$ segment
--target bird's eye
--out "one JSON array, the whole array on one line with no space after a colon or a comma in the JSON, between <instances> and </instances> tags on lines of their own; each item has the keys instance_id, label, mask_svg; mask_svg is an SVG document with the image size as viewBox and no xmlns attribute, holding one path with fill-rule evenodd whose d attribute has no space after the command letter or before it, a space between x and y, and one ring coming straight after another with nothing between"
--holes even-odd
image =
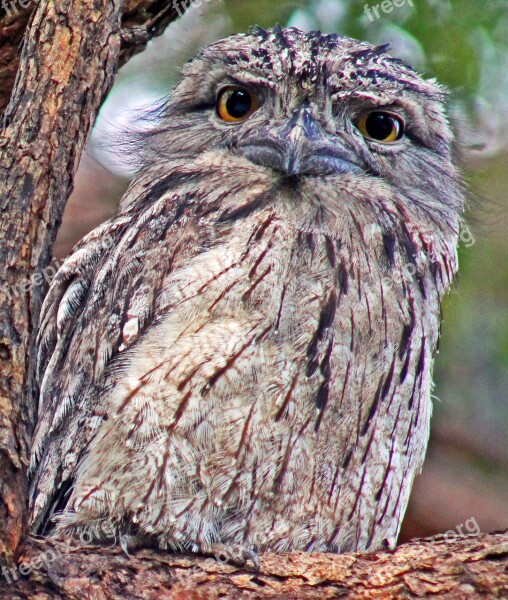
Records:
<instances>
[{"instance_id":1,"label":"bird's eye","mask_svg":"<svg viewBox=\"0 0 508 600\"><path fill-rule=\"evenodd\" d=\"M401 118L389 113L378 111L374 111L361 116L357 123L357 126L363 136L372 140L385 143L390 142L394 142L402 138L404 131L404 124Z\"/></svg>"},{"instance_id":2,"label":"bird's eye","mask_svg":"<svg viewBox=\"0 0 508 600\"><path fill-rule=\"evenodd\" d=\"M249 90L245 88L237 86L228 86L220 91L217 104L217 112L220 118L227 122L239 122L245 120L258 108L260 104L259 100L255 94Z\"/></svg>"}]
</instances>

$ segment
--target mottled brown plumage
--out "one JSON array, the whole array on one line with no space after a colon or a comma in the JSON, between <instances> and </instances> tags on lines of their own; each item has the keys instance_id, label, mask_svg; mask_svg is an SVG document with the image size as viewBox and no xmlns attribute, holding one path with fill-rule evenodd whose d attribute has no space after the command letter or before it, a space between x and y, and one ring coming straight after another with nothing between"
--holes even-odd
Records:
<instances>
[{"instance_id":1,"label":"mottled brown plumage","mask_svg":"<svg viewBox=\"0 0 508 600\"><path fill-rule=\"evenodd\" d=\"M44 305L39 337L40 408L33 450L32 515L35 530L59 533L85 529L106 520L117 533L172 548L207 552L217 543L257 550L365 550L395 543L415 473L421 468L429 431L432 362L438 339L441 299L457 269L456 247L463 199L450 151L452 137L443 108L444 90L376 47L340 36L277 28L233 36L204 49L188 66L164 109L159 127L144 138L141 169L122 201L118 215L89 234L74 250L55 278ZM403 135L388 143L362 132L362 118L377 110L376 125L403 123ZM235 121L223 120L216 102L232 93L233 101L225 108L243 116L241 101L252 100L247 116Z\"/></svg>"}]
</instances>

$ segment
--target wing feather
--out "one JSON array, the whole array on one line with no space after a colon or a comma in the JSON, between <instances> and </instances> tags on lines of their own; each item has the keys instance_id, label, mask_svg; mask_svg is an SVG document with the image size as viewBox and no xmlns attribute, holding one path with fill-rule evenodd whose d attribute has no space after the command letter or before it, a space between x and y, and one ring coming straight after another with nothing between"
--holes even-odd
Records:
<instances>
[{"instance_id":1,"label":"wing feather","mask_svg":"<svg viewBox=\"0 0 508 600\"><path fill-rule=\"evenodd\" d=\"M133 346L162 309L160 303L164 281L173 269L202 247L204 231L198 232L196 223L184 215L175 194L166 193L150 204L141 202L128 205L127 211L94 230L80 242L55 276L43 305L38 341L37 375L40 389L39 416L32 447L31 513L35 529L42 531L71 488L75 470L104 417L100 404L100 393L110 369L121 369L121 356L124 351ZM181 243L182 236L186 238L185 252Z\"/></svg>"}]
</instances>

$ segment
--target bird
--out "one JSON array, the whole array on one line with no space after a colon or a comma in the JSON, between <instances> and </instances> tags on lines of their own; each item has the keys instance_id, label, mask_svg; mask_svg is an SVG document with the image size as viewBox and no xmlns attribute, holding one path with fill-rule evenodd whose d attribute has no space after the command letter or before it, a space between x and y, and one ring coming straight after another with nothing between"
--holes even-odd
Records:
<instances>
[{"instance_id":1,"label":"bird","mask_svg":"<svg viewBox=\"0 0 508 600\"><path fill-rule=\"evenodd\" d=\"M30 522L34 534L58 537L88 532L98 544L104 535L177 552L210 553L215 548L243 548L247 553L304 551L340 553L394 548L416 474L421 470L429 437L433 364L440 332L442 297L454 283L458 269L457 246L465 205L464 187L454 155L454 136L447 115L447 89L388 53L390 49L343 36L276 26L268 30L257 26L209 45L189 62L151 127L133 138L139 167L113 218L94 229L71 251L53 280L43 303L37 340L38 418L31 449Z\"/></svg>"}]
</instances>

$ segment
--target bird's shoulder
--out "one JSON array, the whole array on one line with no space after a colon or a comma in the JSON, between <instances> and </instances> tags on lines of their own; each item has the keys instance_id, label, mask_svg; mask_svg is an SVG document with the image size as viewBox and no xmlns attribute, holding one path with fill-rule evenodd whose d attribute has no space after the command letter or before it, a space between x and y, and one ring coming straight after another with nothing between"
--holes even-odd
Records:
<instances>
[{"instance_id":1,"label":"bird's shoulder","mask_svg":"<svg viewBox=\"0 0 508 600\"><path fill-rule=\"evenodd\" d=\"M32 492L33 512L43 515L53 500L50 496L63 488L101 422L100 397L107 373L140 338L158 316L161 294L166 278L201 250L206 236L206 226L199 231L196 222L186 209L186 199L169 191L152 202L143 202L141 180L131 194L140 194L140 200L88 234L74 249L64 262L53 279L43 304L37 341L37 378L39 389L38 421L32 444Z\"/></svg>"}]
</instances>

